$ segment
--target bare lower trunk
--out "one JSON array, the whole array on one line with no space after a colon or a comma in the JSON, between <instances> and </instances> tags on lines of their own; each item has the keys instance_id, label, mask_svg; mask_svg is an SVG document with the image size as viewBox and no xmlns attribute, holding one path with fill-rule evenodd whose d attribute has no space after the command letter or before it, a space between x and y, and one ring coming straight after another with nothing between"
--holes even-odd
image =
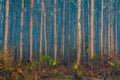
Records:
<instances>
[{"instance_id":1,"label":"bare lower trunk","mask_svg":"<svg viewBox=\"0 0 120 80\"><path fill-rule=\"evenodd\" d=\"M94 0L91 0L91 25L90 23L91 30L91 34L90 39L91 37L90 47L91 59L94 57Z\"/></svg>"},{"instance_id":2,"label":"bare lower trunk","mask_svg":"<svg viewBox=\"0 0 120 80\"><path fill-rule=\"evenodd\" d=\"M32 59L32 52L33 52L32 48L33 46L32 41L33 35L32 37L33 25L33 20L32 15L33 9L32 11L33 7L33 0L31 0L31 6L30 19L30 62Z\"/></svg>"},{"instance_id":3,"label":"bare lower trunk","mask_svg":"<svg viewBox=\"0 0 120 80\"><path fill-rule=\"evenodd\" d=\"M109 10L108 17L108 56L110 59L111 55L110 57L111 53L111 42L110 38L111 34L111 29L110 31L111 27L110 22L111 24L110 15L111 17L110 10L111 12L110 7L109 5L109 9L107 10ZM110 2L109 0L109 4L110 6Z\"/></svg>"},{"instance_id":4,"label":"bare lower trunk","mask_svg":"<svg viewBox=\"0 0 120 80\"><path fill-rule=\"evenodd\" d=\"M24 0L22 0L22 5L21 18L21 24L20 37L20 63L22 61L23 57L22 58L23 54L23 32L24 20Z\"/></svg>"},{"instance_id":5,"label":"bare lower trunk","mask_svg":"<svg viewBox=\"0 0 120 80\"><path fill-rule=\"evenodd\" d=\"M54 59L56 62L57 58L57 31L56 18L56 0L54 0Z\"/></svg>"},{"instance_id":6,"label":"bare lower trunk","mask_svg":"<svg viewBox=\"0 0 120 80\"><path fill-rule=\"evenodd\" d=\"M45 46L45 55L47 55L47 41L46 28L46 17L45 6L44 9L44 34Z\"/></svg>"},{"instance_id":7,"label":"bare lower trunk","mask_svg":"<svg viewBox=\"0 0 120 80\"><path fill-rule=\"evenodd\" d=\"M85 32L84 19L84 7L82 9L83 11L83 18L82 16L83 20L82 18L83 22L82 20L83 24L83 26L82 24L83 28L82 31L83 29L83 57L85 62L86 51L85 50ZM83 2L83 7L84 5L84 4Z\"/></svg>"},{"instance_id":8,"label":"bare lower trunk","mask_svg":"<svg viewBox=\"0 0 120 80\"><path fill-rule=\"evenodd\" d=\"M6 0L6 8L5 21L5 27L4 40L4 55L7 60L8 47L8 35L9 23L9 0Z\"/></svg>"},{"instance_id":9,"label":"bare lower trunk","mask_svg":"<svg viewBox=\"0 0 120 80\"><path fill-rule=\"evenodd\" d=\"M78 7L77 12L77 65L80 65L81 60L80 62L81 58L81 45L82 47L81 42L81 19L80 21L81 15L81 0L78 0L77 5L77 9Z\"/></svg>"},{"instance_id":10,"label":"bare lower trunk","mask_svg":"<svg viewBox=\"0 0 120 80\"><path fill-rule=\"evenodd\" d=\"M118 10L117 12L118 4L117 6L118 0L116 0L116 23L115 34L116 32L115 41L115 57L117 60L118 52L118 17L117 19L118 15L117 17L118 13Z\"/></svg>"},{"instance_id":11,"label":"bare lower trunk","mask_svg":"<svg viewBox=\"0 0 120 80\"><path fill-rule=\"evenodd\" d=\"M103 10L104 4L103 0L102 0L101 5L101 22L100 35L100 57L102 57L103 51Z\"/></svg>"},{"instance_id":12,"label":"bare lower trunk","mask_svg":"<svg viewBox=\"0 0 120 80\"><path fill-rule=\"evenodd\" d=\"M40 58L42 55L42 30L43 22L43 18L44 6L44 0L42 0L41 9L41 19L40 32Z\"/></svg>"},{"instance_id":13,"label":"bare lower trunk","mask_svg":"<svg viewBox=\"0 0 120 80\"><path fill-rule=\"evenodd\" d=\"M67 1L64 0L63 9L63 17L62 30L62 47L61 47L62 59L64 62L64 32L65 20L65 2Z\"/></svg>"}]
</instances>

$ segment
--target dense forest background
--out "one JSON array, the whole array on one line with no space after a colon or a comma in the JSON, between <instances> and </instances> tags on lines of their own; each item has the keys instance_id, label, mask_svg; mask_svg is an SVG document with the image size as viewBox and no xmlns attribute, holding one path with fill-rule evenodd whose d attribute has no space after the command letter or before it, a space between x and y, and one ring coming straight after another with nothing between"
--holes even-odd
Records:
<instances>
[{"instance_id":1,"label":"dense forest background","mask_svg":"<svg viewBox=\"0 0 120 80\"><path fill-rule=\"evenodd\" d=\"M77 26L78 22L77 18L79 17L77 13L80 13L81 39L81 55L84 57L88 57L87 53L91 52L91 48L89 48L91 42L91 38L94 42L93 46L94 48L94 54L99 55L100 53L104 53L108 54L109 52L109 44L110 46L111 54L120 53L120 4L120 0L102 0L90 0L81 0L80 7L80 12L78 12L78 4L77 0L0 0L0 51L3 52L5 43L5 37L6 29L4 28L8 28L8 33L7 46L8 50L12 50L15 54L15 60L19 60L20 50L20 45L22 45L22 53L23 59L28 60L31 55L34 60L38 58L40 54L47 54L54 57L55 59L55 54L56 52L58 57L59 55L59 57L63 55L61 51L63 48L65 59L72 56L77 55L78 46L77 45L78 30ZM94 1L94 5L92 9L91 1ZM91 30L91 24L93 22L93 27ZM6 20L8 20L9 24L6 24ZM62 47L62 46L63 41L64 43L64 47ZM94 13L90 12L94 9ZM93 39L91 35L95 35L94 36ZM93 14L93 20L91 16ZM6 16L7 12L9 14ZM102 32L101 29L101 25L102 27ZM57 48L57 50L55 51L54 50ZM90 31L92 30L93 32ZM22 38L21 36L22 33ZM99 35L101 34L102 36ZM64 37L64 41L63 40Z\"/></svg>"}]
</instances>

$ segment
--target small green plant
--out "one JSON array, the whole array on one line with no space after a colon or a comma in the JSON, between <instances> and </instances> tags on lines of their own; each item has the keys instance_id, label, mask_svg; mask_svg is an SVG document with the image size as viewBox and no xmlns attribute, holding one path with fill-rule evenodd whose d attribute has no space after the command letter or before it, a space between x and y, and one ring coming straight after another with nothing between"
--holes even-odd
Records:
<instances>
[{"instance_id":1,"label":"small green plant","mask_svg":"<svg viewBox=\"0 0 120 80\"><path fill-rule=\"evenodd\" d=\"M86 48L86 54L89 54L90 52L89 48Z\"/></svg>"},{"instance_id":2,"label":"small green plant","mask_svg":"<svg viewBox=\"0 0 120 80\"><path fill-rule=\"evenodd\" d=\"M45 56L41 56L39 60L41 63L51 63L53 59L49 56L47 55L43 55Z\"/></svg>"},{"instance_id":3,"label":"small green plant","mask_svg":"<svg viewBox=\"0 0 120 80\"><path fill-rule=\"evenodd\" d=\"M51 63L52 66L56 66L58 63L58 61L57 60L53 60Z\"/></svg>"},{"instance_id":4,"label":"small green plant","mask_svg":"<svg viewBox=\"0 0 120 80\"><path fill-rule=\"evenodd\" d=\"M77 70L78 69L78 65L76 64L74 64L73 67L74 70Z\"/></svg>"},{"instance_id":5,"label":"small green plant","mask_svg":"<svg viewBox=\"0 0 120 80\"><path fill-rule=\"evenodd\" d=\"M120 69L120 61L118 60L113 63L114 64L113 67L115 69Z\"/></svg>"},{"instance_id":6,"label":"small green plant","mask_svg":"<svg viewBox=\"0 0 120 80\"><path fill-rule=\"evenodd\" d=\"M98 61L98 58L95 56L90 60L94 61Z\"/></svg>"}]
</instances>

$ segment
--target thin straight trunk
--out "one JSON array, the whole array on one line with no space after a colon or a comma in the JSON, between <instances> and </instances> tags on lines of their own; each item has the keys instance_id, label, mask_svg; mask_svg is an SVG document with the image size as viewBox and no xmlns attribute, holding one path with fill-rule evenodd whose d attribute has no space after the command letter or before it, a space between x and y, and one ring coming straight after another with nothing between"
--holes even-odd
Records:
<instances>
[{"instance_id":1,"label":"thin straight trunk","mask_svg":"<svg viewBox=\"0 0 120 80\"><path fill-rule=\"evenodd\" d=\"M44 0L42 0L41 9L41 19L40 32L40 58L42 55L42 30L43 22L43 18L44 6Z\"/></svg>"},{"instance_id":2,"label":"thin straight trunk","mask_svg":"<svg viewBox=\"0 0 120 80\"><path fill-rule=\"evenodd\" d=\"M85 62L86 51L85 50L85 32L84 19L84 0L83 1L83 8L82 6L83 14L83 20L82 18L83 22L82 20L83 24L83 57Z\"/></svg>"},{"instance_id":3,"label":"thin straight trunk","mask_svg":"<svg viewBox=\"0 0 120 80\"><path fill-rule=\"evenodd\" d=\"M114 53L115 55L114 48L114 25L113 27L114 23L113 22L114 18L113 5L113 0L111 0L110 4L111 3L110 7L111 5L111 57L113 60L115 56Z\"/></svg>"},{"instance_id":4,"label":"thin straight trunk","mask_svg":"<svg viewBox=\"0 0 120 80\"><path fill-rule=\"evenodd\" d=\"M108 18L108 57L111 58L111 19L110 21L111 15L111 4L110 6L111 0L109 2L109 7L108 11L109 9Z\"/></svg>"},{"instance_id":5,"label":"thin straight trunk","mask_svg":"<svg viewBox=\"0 0 120 80\"><path fill-rule=\"evenodd\" d=\"M115 31L116 35L115 39L116 37L115 42L115 57L117 60L118 52L118 17L117 19L118 15L117 17L118 13L118 10L117 12L118 4L117 6L118 0L116 0L116 26Z\"/></svg>"},{"instance_id":6,"label":"thin straight trunk","mask_svg":"<svg viewBox=\"0 0 120 80\"><path fill-rule=\"evenodd\" d=\"M114 57L114 39L113 28L111 28L111 54L112 60Z\"/></svg>"},{"instance_id":7,"label":"thin straight trunk","mask_svg":"<svg viewBox=\"0 0 120 80\"><path fill-rule=\"evenodd\" d=\"M71 53L70 48L70 39L71 41L70 30L71 23L70 19L71 15L70 10L70 5L71 5L69 1L69 10L68 19L69 17L68 26L68 46L67 53L68 65L70 62L70 51Z\"/></svg>"},{"instance_id":8,"label":"thin straight trunk","mask_svg":"<svg viewBox=\"0 0 120 80\"><path fill-rule=\"evenodd\" d=\"M91 33L90 38L91 38L90 47L91 59L94 57L94 0L91 0L91 24L90 25L91 29Z\"/></svg>"},{"instance_id":9,"label":"thin straight trunk","mask_svg":"<svg viewBox=\"0 0 120 80\"><path fill-rule=\"evenodd\" d=\"M24 20L24 0L22 0L22 5L21 18L21 24L20 37L20 63L22 61L23 57L22 58L23 54L23 32Z\"/></svg>"},{"instance_id":10,"label":"thin straight trunk","mask_svg":"<svg viewBox=\"0 0 120 80\"><path fill-rule=\"evenodd\" d=\"M100 56L102 59L103 49L103 13L104 1L102 0L101 5L101 22L100 35Z\"/></svg>"},{"instance_id":11,"label":"thin straight trunk","mask_svg":"<svg viewBox=\"0 0 120 80\"><path fill-rule=\"evenodd\" d=\"M57 58L57 30L56 17L56 0L54 0L54 59L56 62Z\"/></svg>"},{"instance_id":12,"label":"thin straight trunk","mask_svg":"<svg viewBox=\"0 0 120 80\"><path fill-rule=\"evenodd\" d=\"M88 35L89 33L88 38L88 42L89 40L88 45L88 54L87 52L88 56L88 59L90 59L90 53L89 55L90 51L89 53L90 49L91 41L90 33L91 35L90 28L91 30L90 25L90 1L88 1L88 12L89 10L88 15Z\"/></svg>"},{"instance_id":13,"label":"thin straight trunk","mask_svg":"<svg viewBox=\"0 0 120 80\"><path fill-rule=\"evenodd\" d=\"M4 55L7 60L8 48L8 35L9 23L9 0L6 0L6 8L5 21L5 27L4 40Z\"/></svg>"},{"instance_id":14,"label":"thin straight trunk","mask_svg":"<svg viewBox=\"0 0 120 80\"><path fill-rule=\"evenodd\" d=\"M62 31L62 47L61 47L62 59L64 62L64 33L65 21L65 5L66 1L64 0L63 9L63 18Z\"/></svg>"},{"instance_id":15,"label":"thin straight trunk","mask_svg":"<svg viewBox=\"0 0 120 80\"><path fill-rule=\"evenodd\" d=\"M81 41L81 19L80 21L81 15L81 0L78 0L77 3L77 65L80 65L81 60L80 62L81 58L81 45L82 47L81 43L82 39Z\"/></svg>"},{"instance_id":16,"label":"thin straight trunk","mask_svg":"<svg viewBox=\"0 0 120 80\"><path fill-rule=\"evenodd\" d=\"M45 46L45 55L47 55L47 41L46 28L46 15L45 8L45 4L44 6L44 34Z\"/></svg>"},{"instance_id":17,"label":"thin straight trunk","mask_svg":"<svg viewBox=\"0 0 120 80\"><path fill-rule=\"evenodd\" d=\"M103 29L105 29L104 40L104 54L107 55L107 29L106 23L105 26L106 28Z\"/></svg>"},{"instance_id":18,"label":"thin straight trunk","mask_svg":"<svg viewBox=\"0 0 120 80\"><path fill-rule=\"evenodd\" d=\"M32 37L33 25L33 19L32 15L33 11L33 3L34 5L33 1L35 0L31 0L31 6L30 4L31 9L30 16L30 62L32 59L32 54L33 50L32 49L33 45L32 41L33 35Z\"/></svg>"}]
</instances>

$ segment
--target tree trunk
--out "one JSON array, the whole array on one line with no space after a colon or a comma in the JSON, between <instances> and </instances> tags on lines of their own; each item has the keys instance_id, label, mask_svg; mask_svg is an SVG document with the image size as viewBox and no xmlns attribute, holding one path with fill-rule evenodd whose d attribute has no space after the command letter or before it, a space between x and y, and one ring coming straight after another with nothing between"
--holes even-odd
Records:
<instances>
[{"instance_id":1,"label":"tree trunk","mask_svg":"<svg viewBox=\"0 0 120 80\"><path fill-rule=\"evenodd\" d=\"M42 55L42 31L43 21L44 9L44 0L42 0L41 9L41 19L40 32L40 58Z\"/></svg>"},{"instance_id":2,"label":"tree trunk","mask_svg":"<svg viewBox=\"0 0 120 80\"><path fill-rule=\"evenodd\" d=\"M90 50L91 40L90 33L91 35L90 29L91 31L90 24L90 1L88 1L88 54L87 52L88 56L88 61L90 58L90 51L89 53Z\"/></svg>"},{"instance_id":3,"label":"tree trunk","mask_svg":"<svg viewBox=\"0 0 120 80\"><path fill-rule=\"evenodd\" d=\"M32 59L32 55L33 49L32 51L33 47L32 49L33 45L32 41L33 35L32 37L33 25L33 19L32 15L33 11L33 6L34 2L33 4L34 0L31 0L31 6L30 4L31 9L30 16L30 62Z\"/></svg>"},{"instance_id":4,"label":"tree trunk","mask_svg":"<svg viewBox=\"0 0 120 80\"><path fill-rule=\"evenodd\" d=\"M68 24L68 43L67 56L67 60L69 61L67 61L69 65L70 61L70 51L71 53L70 49L70 45L71 39L70 32L71 20L70 22L71 12L70 13L71 10L70 11L71 6L70 1L69 3L69 8L68 6L69 10L68 19L69 19Z\"/></svg>"},{"instance_id":5,"label":"tree trunk","mask_svg":"<svg viewBox=\"0 0 120 80\"><path fill-rule=\"evenodd\" d=\"M108 56L110 59L111 51L111 45L110 40L111 42L110 38L111 32L110 28L111 30L110 23L111 22L110 18L111 14L110 16L110 6L109 7L108 11L109 9L108 17ZM110 2L109 0L109 5L110 5Z\"/></svg>"},{"instance_id":6,"label":"tree trunk","mask_svg":"<svg viewBox=\"0 0 120 80\"><path fill-rule=\"evenodd\" d=\"M104 1L102 0L101 5L101 22L100 35L100 56L102 59L103 49L103 13Z\"/></svg>"},{"instance_id":7,"label":"tree trunk","mask_svg":"<svg viewBox=\"0 0 120 80\"><path fill-rule=\"evenodd\" d=\"M5 27L4 40L4 55L5 59L7 59L8 49L8 36L9 24L9 0L6 0L6 8L5 21Z\"/></svg>"},{"instance_id":8,"label":"tree trunk","mask_svg":"<svg viewBox=\"0 0 120 80\"><path fill-rule=\"evenodd\" d=\"M91 34L90 39L91 37L90 47L91 59L94 57L94 0L91 0L91 25L90 23L91 30Z\"/></svg>"},{"instance_id":9,"label":"tree trunk","mask_svg":"<svg viewBox=\"0 0 120 80\"><path fill-rule=\"evenodd\" d=\"M21 24L20 37L20 63L22 61L23 57L23 33L24 21L24 0L22 0L22 5L21 18Z\"/></svg>"},{"instance_id":10,"label":"tree trunk","mask_svg":"<svg viewBox=\"0 0 120 80\"><path fill-rule=\"evenodd\" d=\"M64 61L64 33L65 21L65 5L66 1L64 0L63 9L63 17L62 30L62 44L61 49L62 57L62 61Z\"/></svg>"},{"instance_id":11,"label":"tree trunk","mask_svg":"<svg viewBox=\"0 0 120 80\"><path fill-rule=\"evenodd\" d=\"M118 52L118 17L117 19L118 15L117 17L118 13L118 8L117 10L118 7L117 2L118 4L118 0L116 0L116 25L115 32L116 36L114 37L116 38L115 41L116 39L115 44L115 57L117 60Z\"/></svg>"},{"instance_id":12,"label":"tree trunk","mask_svg":"<svg viewBox=\"0 0 120 80\"><path fill-rule=\"evenodd\" d=\"M56 17L56 0L54 0L54 59L56 62L57 58L57 30Z\"/></svg>"},{"instance_id":13,"label":"tree trunk","mask_svg":"<svg viewBox=\"0 0 120 80\"><path fill-rule=\"evenodd\" d=\"M82 21L83 25L82 24L83 28L82 31L83 29L83 34L82 32L83 36L83 57L85 62L86 53L85 48L85 31L84 20L84 0L83 2L82 6L83 5L82 9L83 11L82 10L83 14L82 20L84 21Z\"/></svg>"},{"instance_id":14,"label":"tree trunk","mask_svg":"<svg viewBox=\"0 0 120 80\"><path fill-rule=\"evenodd\" d=\"M46 28L46 15L45 8L45 4L44 6L44 34L45 46L45 55L47 55L47 41ZM44 1L43 0L43 2L44 2Z\"/></svg>"},{"instance_id":15,"label":"tree trunk","mask_svg":"<svg viewBox=\"0 0 120 80\"><path fill-rule=\"evenodd\" d=\"M77 3L77 9L78 7L77 12L77 65L80 65L81 55L81 45L82 47L81 42L81 30L82 32L81 27L81 19L80 21L81 15L81 0L78 0Z\"/></svg>"}]
</instances>

